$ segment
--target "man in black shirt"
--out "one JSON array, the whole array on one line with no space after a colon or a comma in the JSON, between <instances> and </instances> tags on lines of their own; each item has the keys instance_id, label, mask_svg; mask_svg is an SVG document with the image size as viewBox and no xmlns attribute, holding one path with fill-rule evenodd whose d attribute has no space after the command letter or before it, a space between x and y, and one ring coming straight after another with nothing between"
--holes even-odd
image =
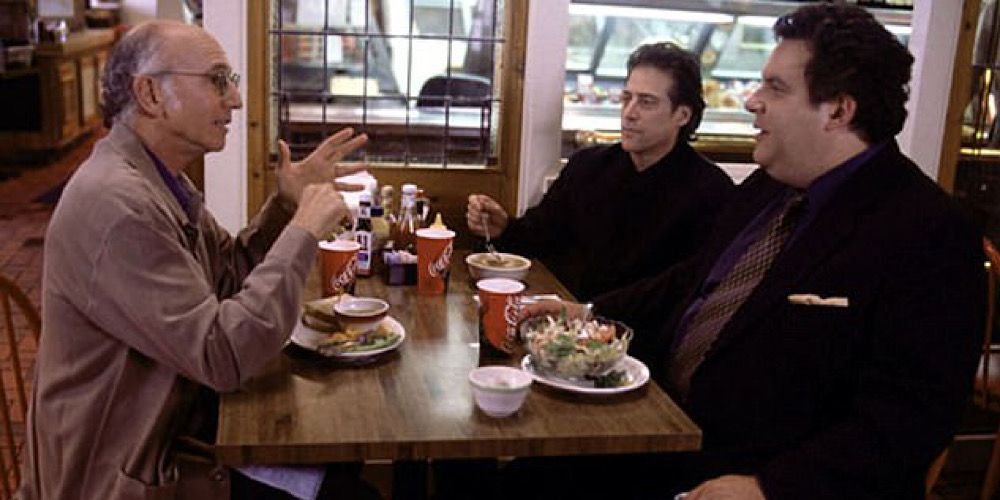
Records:
<instances>
[{"instance_id":1,"label":"man in black shirt","mask_svg":"<svg viewBox=\"0 0 1000 500\"><path fill-rule=\"evenodd\" d=\"M903 128L913 56L869 13L856 5L810 4L777 19L773 30L779 42L762 70L762 84L745 102L759 131L753 157L762 166L740 185L697 255L653 279L597 297L592 311L632 326L637 332L628 352L648 365L652 377L702 430L702 449L696 453L603 458L571 468L577 476L629 477L627 483L602 496L590 484L583 495L569 495L560 483L548 488L567 498L668 498L678 491L691 489L687 499L874 499L923 498L928 465L950 444L969 393L982 341L986 292L980 232L965 220L955 202L901 152L893 137ZM538 484L546 477L560 477L551 464L568 467L563 459L545 461L518 480L540 494L518 498L550 498ZM552 303L531 305L525 315L545 313L585 316L591 308L575 304Z\"/></svg>"},{"instance_id":2,"label":"man in black shirt","mask_svg":"<svg viewBox=\"0 0 1000 500\"><path fill-rule=\"evenodd\" d=\"M510 218L504 209L487 195L470 195L466 214L469 229L481 236L488 230L500 249L541 259L579 300L587 300L596 295L654 275L691 254L704 240L717 212L734 188L731 179L720 169L699 154L687 143L700 123L705 104L701 94L700 66L691 54L668 42L640 46L630 56L625 87L622 92L621 143L595 147L576 152L539 204L519 218ZM483 214L487 215L489 228L483 226Z\"/></svg>"}]
</instances>

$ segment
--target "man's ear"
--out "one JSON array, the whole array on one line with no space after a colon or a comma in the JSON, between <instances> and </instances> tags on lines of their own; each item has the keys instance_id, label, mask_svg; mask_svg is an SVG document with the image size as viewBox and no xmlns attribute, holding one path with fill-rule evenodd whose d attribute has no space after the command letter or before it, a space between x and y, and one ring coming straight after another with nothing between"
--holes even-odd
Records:
<instances>
[{"instance_id":1,"label":"man's ear","mask_svg":"<svg viewBox=\"0 0 1000 500\"><path fill-rule=\"evenodd\" d=\"M135 97L136 107L139 112L145 115L153 116L158 115L162 108L164 97L155 79L149 76L143 75L138 75L133 78L131 89Z\"/></svg>"},{"instance_id":2,"label":"man's ear","mask_svg":"<svg viewBox=\"0 0 1000 500\"><path fill-rule=\"evenodd\" d=\"M693 115L693 111L689 106L685 105L681 105L677 107L674 113L680 113L679 119L681 120L679 126L683 127L688 124L691 120Z\"/></svg>"},{"instance_id":3,"label":"man's ear","mask_svg":"<svg viewBox=\"0 0 1000 500\"><path fill-rule=\"evenodd\" d=\"M857 109L857 102L854 97L845 94L837 97L827 103L828 113L828 128L833 128L846 127L851 125Z\"/></svg>"}]
</instances>

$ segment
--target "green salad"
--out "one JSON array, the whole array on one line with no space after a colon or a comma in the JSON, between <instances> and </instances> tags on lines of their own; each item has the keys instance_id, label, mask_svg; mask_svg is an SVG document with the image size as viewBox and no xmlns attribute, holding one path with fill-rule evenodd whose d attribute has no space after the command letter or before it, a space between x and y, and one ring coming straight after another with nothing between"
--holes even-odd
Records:
<instances>
[{"instance_id":1,"label":"green salad","mask_svg":"<svg viewBox=\"0 0 1000 500\"><path fill-rule=\"evenodd\" d=\"M566 379L594 382L595 387L617 387L627 383L625 371L612 371L626 353L632 333L630 329L618 323L598 318L588 321L547 316L530 320L523 325L522 329L534 366L544 373Z\"/></svg>"}]
</instances>

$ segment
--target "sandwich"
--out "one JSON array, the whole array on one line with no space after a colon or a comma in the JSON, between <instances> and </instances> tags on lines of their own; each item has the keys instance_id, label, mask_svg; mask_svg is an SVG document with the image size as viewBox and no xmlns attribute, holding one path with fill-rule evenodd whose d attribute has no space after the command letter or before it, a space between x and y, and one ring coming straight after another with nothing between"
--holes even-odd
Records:
<instances>
[{"instance_id":1,"label":"sandwich","mask_svg":"<svg viewBox=\"0 0 1000 500\"><path fill-rule=\"evenodd\" d=\"M343 331L344 329L338 320L333 306L339 301L342 296L338 295L306 302L303 307L302 321L304 325L317 331L330 334Z\"/></svg>"}]
</instances>

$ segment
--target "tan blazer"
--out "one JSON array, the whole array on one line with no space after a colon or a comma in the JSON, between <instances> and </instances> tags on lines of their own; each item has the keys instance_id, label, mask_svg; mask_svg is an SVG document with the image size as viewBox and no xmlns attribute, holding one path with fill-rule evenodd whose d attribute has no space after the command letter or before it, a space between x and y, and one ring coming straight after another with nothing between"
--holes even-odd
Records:
<instances>
[{"instance_id":1,"label":"tan blazer","mask_svg":"<svg viewBox=\"0 0 1000 500\"><path fill-rule=\"evenodd\" d=\"M290 216L272 197L250 225L233 239L196 200L189 217L167 188L133 130L117 123L71 179L53 216L46 235L42 299L43 328L28 419L25 476L19 496L28 499L193 498L188 487L195 487L209 498L228 497L227 471L177 461L176 437L190 432L207 416L195 397L206 386L216 391L232 391L278 355L296 320L302 287L316 254L316 238L301 228L285 227Z\"/></svg>"}]
</instances>

